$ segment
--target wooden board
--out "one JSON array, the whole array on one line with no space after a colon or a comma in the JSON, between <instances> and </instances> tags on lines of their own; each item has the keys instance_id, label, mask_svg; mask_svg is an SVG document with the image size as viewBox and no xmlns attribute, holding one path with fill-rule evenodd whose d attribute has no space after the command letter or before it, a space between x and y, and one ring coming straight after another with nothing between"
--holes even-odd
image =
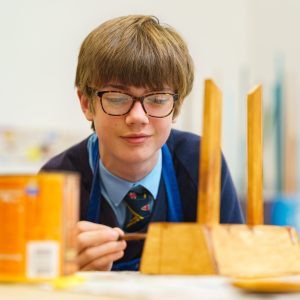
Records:
<instances>
[{"instance_id":1,"label":"wooden board","mask_svg":"<svg viewBox=\"0 0 300 300\"><path fill-rule=\"evenodd\" d=\"M205 226L194 223L152 223L150 226L143 253L140 272L147 274L157 274L208 275L217 274L225 276L244 278L257 278L300 274L300 250L298 238L296 232L293 228L263 225L250 227L246 225L221 225Z\"/></svg>"},{"instance_id":2,"label":"wooden board","mask_svg":"<svg viewBox=\"0 0 300 300\"><path fill-rule=\"evenodd\" d=\"M149 227L148 235L144 247L140 271L146 274L173 274L196 275L194 274L211 275L217 273L215 264L212 256L212 252L207 241L207 229L204 227L195 223L152 223Z\"/></svg>"},{"instance_id":3,"label":"wooden board","mask_svg":"<svg viewBox=\"0 0 300 300\"><path fill-rule=\"evenodd\" d=\"M296 231L292 228L267 225L259 225L251 227L244 225L222 225L214 227L211 231L211 241L213 244L215 258L218 264L219 274L234 277L253 278L291 275L300 273L300 250L298 238Z\"/></svg>"}]
</instances>

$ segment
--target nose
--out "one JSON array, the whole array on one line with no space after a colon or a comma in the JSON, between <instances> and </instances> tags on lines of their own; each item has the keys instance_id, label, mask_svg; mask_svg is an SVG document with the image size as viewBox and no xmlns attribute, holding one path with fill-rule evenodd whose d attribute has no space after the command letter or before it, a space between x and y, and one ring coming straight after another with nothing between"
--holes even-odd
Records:
<instances>
[{"instance_id":1,"label":"nose","mask_svg":"<svg viewBox=\"0 0 300 300\"><path fill-rule=\"evenodd\" d=\"M137 101L136 101L133 106L129 112L126 117L126 121L128 124L135 123L140 123L147 124L149 121L148 117L142 106L141 102Z\"/></svg>"}]
</instances>

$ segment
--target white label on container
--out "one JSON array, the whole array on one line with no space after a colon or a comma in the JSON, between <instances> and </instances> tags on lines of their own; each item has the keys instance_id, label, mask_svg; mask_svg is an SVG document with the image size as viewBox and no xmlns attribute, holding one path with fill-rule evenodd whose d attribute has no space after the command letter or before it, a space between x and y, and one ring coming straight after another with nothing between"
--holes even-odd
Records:
<instances>
[{"instance_id":1,"label":"white label on container","mask_svg":"<svg viewBox=\"0 0 300 300\"><path fill-rule=\"evenodd\" d=\"M26 270L26 274L28 278L53 278L59 276L59 268L60 262L59 257L59 246L58 242L54 241L31 241L27 243L27 253Z\"/></svg>"}]
</instances>

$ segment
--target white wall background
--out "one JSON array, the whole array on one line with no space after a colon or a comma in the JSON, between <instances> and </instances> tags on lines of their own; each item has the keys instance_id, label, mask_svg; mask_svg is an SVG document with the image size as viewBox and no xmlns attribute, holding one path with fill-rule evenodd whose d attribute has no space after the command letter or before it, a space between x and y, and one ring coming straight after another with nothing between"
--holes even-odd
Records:
<instances>
[{"instance_id":1,"label":"white wall background","mask_svg":"<svg viewBox=\"0 0 300 300\"><path fill-rule=\"evenodd\" d=\"M203 82L205 78L212 77L223 91L224 101L223 108L223 148L233 174L234 180L238 181L243 169L243 159L241 143L245 119L244 111L245 93L255 82L260 81L267 85L266 94L274 76L274 57L278 53L287 57L286 67L298 75L300 66L299 60L300 46L297 30L300 26L300 1L294 0L165 0L113 0L109 1L95 0L0 0L0 127L39 128L45 130L55 130L77 132L85 136L90 132L89 126L81 113L74 89L74 81L77 57L80 45L86 35L98 25L109 18L130 14L147 14L156 15L162 22L174 26L187 41L196 66L196 78L193 91L186 101L176 127L182 129L200 133L201 125Z\"/></svg>"}]
</instances>

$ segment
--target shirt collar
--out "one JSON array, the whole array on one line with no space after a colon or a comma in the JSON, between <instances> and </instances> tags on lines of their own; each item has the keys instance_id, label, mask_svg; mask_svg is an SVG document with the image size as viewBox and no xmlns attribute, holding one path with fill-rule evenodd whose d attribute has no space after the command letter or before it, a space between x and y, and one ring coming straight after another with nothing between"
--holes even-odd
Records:
<instances>
[{"instance_id":1,"label":"shirt collar","mask_svg":"<svg viewBox=\"0 0 300 300\"><path fill-rule=\"evenodd\" d=\"M100 159L99 168L102 188L104 188L106 193L111 201L112 201L114 205L118 206L122 201L122 200L131 188L137 185L141 185L144 187L153 195L154 199L157 197L160 180L161 176L162 166L162 157L161 150L159 150L159 156L158 160L156 164L149 174L148 174L142 179L136 182L130 182L122 179L114 175L107 170Z\"/></svg>"}]
</instances>

